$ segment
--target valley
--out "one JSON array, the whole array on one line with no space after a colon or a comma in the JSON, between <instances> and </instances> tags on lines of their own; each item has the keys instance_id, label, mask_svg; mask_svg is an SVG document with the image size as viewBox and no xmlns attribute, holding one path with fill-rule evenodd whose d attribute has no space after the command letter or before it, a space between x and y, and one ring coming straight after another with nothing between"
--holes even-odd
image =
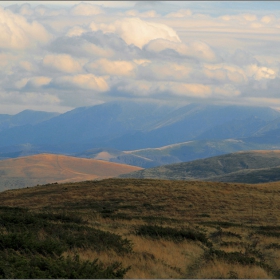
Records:
<instances>
[{"instance_id":1,"label":"valley","mask_svg":"<svg viewBox=\"0 0 280 280\"><path fill-rule=\"evenodd\" d=\"M270 108L189 104L178 109L160 105L114 102L95 106L78 108L63 114L44 114L36 112L21 112L22 122L17 117L5 116L0 124L0 249L0 278L128 278L147 278L151 279L168 278L254 278L271 279L280 277L279 205L280 179L280 135L278 126L280 113Z\"/></svg>"}]
</instances>

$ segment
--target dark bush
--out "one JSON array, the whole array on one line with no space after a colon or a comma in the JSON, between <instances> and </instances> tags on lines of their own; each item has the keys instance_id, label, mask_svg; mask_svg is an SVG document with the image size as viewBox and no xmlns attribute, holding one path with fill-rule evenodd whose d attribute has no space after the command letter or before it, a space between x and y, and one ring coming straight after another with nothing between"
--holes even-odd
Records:
<instances>
[{"instance_id":1,"label":"dark bush","mask_svg":"<svg viewBox=\"0 0 280 280\"><path fill-rule=\"evenodd\" d=\"M196 240L209 245L209 242L205 234L200 232L189 229L179 230L172 228L168 227L164 227L153 225L144 225L139 227L136 231L136 235L148 236L155 239L162 238L175 241L175 242L179 242L185 240L185 239L192 240L196 241Z\"/></svg>"},{"instance_id":2,"label":"dark bush","mask_svg":"<svg viewBox=\"0 0 280 280\"><path fill-rule=\"evenodd\" d=\"M122 278L128 270L130 268L122 268L121 263L114 263L110 266L106 267L96 259L92 262L88 261L81 261L78 256L72 258L68 257L67 258L61 257L53 258L40 256L40 255L35 256L33 255L30 256L19 254L12 250L0 251L0 279L44 279L48 278L55 279L97 279Z\"/></svg>"}]
</instances>

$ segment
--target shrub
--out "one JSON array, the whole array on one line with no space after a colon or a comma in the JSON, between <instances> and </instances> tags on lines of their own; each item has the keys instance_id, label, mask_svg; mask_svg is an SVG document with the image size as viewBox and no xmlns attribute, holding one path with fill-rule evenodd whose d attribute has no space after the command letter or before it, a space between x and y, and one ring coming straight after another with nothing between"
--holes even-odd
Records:
<instances>
[{"instance_id":1,"label":"shrub","mask_svg":"<svg viewBox=\"0 0 280 280\"><path fill-rule=\"evenodd\" d=\"M164 227L153 225L141 225L136 231L136 235L148 236L155 239L162 238L169 240L172 240L176 242L180 242L186 239L192 240L196 241L196 240L208 245L210 245L208 240L205 234L200 232L189 229L179 230L172 228L168 227Z\"/></svg>"},{"instance_id":2,"label":"shrub","mask_svg":"<svg viewBox=\"0 0 280 280\"><path fill-rule=\"evenodd\" d=\"M73 258L69 257L66 258L62 257L53 258L40 256L41 255L31 256L19 254L12 250L0 251L0 279L44 279L48 278L57 279L97 279L122 278L129 269L130 268L123 268L120 263L116 262L111 265L106 267L96 259L92 262L88 261L81 261L77 255Z\"/></svg>"}]
</instances>

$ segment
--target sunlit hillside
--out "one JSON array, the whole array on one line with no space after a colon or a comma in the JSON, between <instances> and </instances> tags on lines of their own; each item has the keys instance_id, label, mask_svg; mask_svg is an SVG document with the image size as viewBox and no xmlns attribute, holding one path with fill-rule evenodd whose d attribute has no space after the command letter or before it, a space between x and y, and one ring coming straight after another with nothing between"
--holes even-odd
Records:
<instances>
[{"instance_id":1,"label":"sunlit hillside","mask_svg":"<svg viewBox=\"0 0 280 280\"><path fill-rule=\"evenodd\" d=\"M0 190L15 188L30 187L39 184L43 184L57 182L74 182L79 181L99 179L113 177L141 169L141 168L123 164L112 163L100 160L88 159L82 159L63 155L45 154L36 155L4 160L0 161Z\"/></svg>"},{"instance_id":2,"label":"sunlit hillside","mask_svg":"<svg viewBox=\"0 0 280 280\"><path fill-rule=\"evenodd\" d=\"M178 181L139 179L104 179L106 180L58 184L51 184L29 188L5 191L0 195L2 240L10 254L1 256L3 260L9 261L19 277L36 278L40 277L63 278L67 277L76 278L89 277L91 264L96 261L107 274L101 274L98 265L91 277L100 278L257 278L280 278L280 272L280 218L279 182L253 185L190 181ZM0 270L6 279L12 275L9 269L0 262ZM19 246L9 242L10 238L14 238ZM22 268L22 262L26 262L26 267ZM55 266L55 262L61 263L61 266ZM13 262L12 257L21 261ZM29 226L21 227L22 222ZM32 262L36 255L37 262ZM34 236L27 240L26 236ZM48 270L41 269L47 266ZM67 260L69 265L65 268Z\"/></svg>"}]
</instances>

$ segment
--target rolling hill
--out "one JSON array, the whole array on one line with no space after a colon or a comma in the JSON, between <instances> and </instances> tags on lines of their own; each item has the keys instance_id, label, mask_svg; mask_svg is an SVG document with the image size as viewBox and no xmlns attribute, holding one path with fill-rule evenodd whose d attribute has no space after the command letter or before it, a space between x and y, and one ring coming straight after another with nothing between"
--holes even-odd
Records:
<instances>
[{"instance_id":1,"label":"rolling hill","mask_svg":"<svg viewBox=\"0 0 280 280\"><path fill-rule=\"evenodd\" d=\"M280 149L280 144L268 145L260 143L249 143L245 141L245 139L240 140L236 139L224 139L220 140L196 140L173 144L156 148L150 148L128 151L124 151L108 148L99 148L87 150L81 153L74 154L74 156L85 158L101 159L112 162L127 164L144 168L150 168L169 164L187 162L195 160L241 151L256 150L271 150Z\"/></svg>"},{"instance_id":2,"label":"rolling hill","mask_svg":"<svg viewBox=\"0 0 280 280\"><path fill-rule=\"evenodd\" d=\"M0 161L0 191L7 189L13 189L33 186L38 184L42 184L58 182L71 182L100 179L112 177L115 177L121 174L127 173L141 169L141 168L128 165L107 162L99 160L89 159L81 159L74 157L50 154L40 154L37 155L22 157L14 159L9 159Z\"/></svg>"},{"instance_id":3,"label":"rolling hill","mask_svg":"<svg viewBox=\"0 0 280 280\"><path fill-rule=\"evenodd\" d=\"M123 278L128 279L280 279L279 241L280 231L279 182L255 185L230 183L193 181L178 181L143 179L110 179L103 180L41 185L36 187L3 191L0 196L1 238L0 267L2 279L88 279L92 278L101 279Z\"/></svg>"},{"instance_id":4,"label":"rolling hill","mask_svg":"<svg viewBox=\"0 0 280 280\"><path fill-rule=\"evenodd\" d=\"M161 179L184 180L222 181L223 182L237 182L256 183L276 181L280 180L279 172L280 170L280 153L279 149L274 151L254 151L240 152L197 160L189 162L172 164L153 168L146 169L119 176L123 178L142 178Z\"/></svg>"}]
</instances>

